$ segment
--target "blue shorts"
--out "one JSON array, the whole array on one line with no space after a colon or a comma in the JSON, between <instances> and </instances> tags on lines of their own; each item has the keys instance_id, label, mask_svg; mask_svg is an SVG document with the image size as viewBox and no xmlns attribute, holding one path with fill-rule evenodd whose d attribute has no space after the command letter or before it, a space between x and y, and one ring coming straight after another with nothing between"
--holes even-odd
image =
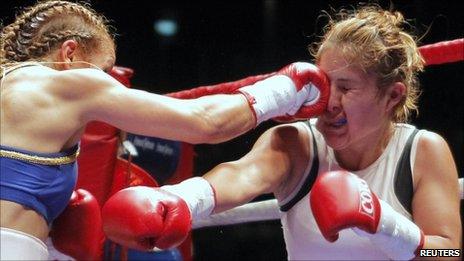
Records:
<instances>
[{"instance_id":1,"label":"blue shorts","mask_svg":"<svg viewBox=\"0 0 464 261\"><path fill-rule=\"evenodd\" d=\"M0 199L14 202L36 211L43 216L49 224L66 208L77 181L77 164L76 160L80 146L77 145L65 151L56 153L38 153L4 146L0 146Z\"/></svg>"}]
</instances>

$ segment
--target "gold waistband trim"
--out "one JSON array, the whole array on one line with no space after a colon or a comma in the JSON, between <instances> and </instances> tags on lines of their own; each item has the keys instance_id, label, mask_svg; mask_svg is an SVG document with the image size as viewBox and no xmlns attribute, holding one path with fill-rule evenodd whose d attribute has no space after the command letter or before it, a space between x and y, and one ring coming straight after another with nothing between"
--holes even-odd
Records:
<instances>
[{"instance_id":1,"label":"gold waistband trim","mask_svg":"<svg viewBox=\"0 0 464 261\"><path fill-rule=\"evenodd\" d=\"M75 162L79 154L79 148L75 153L67 156L55 157L46 157L34 155L30 155L14 151L4 150L0 150L0 157L10 158L13 159L20 160L32 163L44 165L58 165L67 164Z\"/></svg>"}]
</instances>

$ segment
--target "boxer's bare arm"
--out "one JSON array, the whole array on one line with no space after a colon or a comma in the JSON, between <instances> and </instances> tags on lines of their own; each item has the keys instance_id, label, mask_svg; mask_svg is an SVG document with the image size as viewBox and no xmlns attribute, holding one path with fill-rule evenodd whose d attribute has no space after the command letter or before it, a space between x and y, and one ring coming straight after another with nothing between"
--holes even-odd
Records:
<instances>
[{"instance_id":1,"label":"boxer's bare arm","mask_svg":"<svg viewBox=\"0 0 464 261\"><path fill-rule=\"evenodd\" d=\"M245 98L241 95L221 95L205 96L197 99L187 100L180 100L139 90L127 88L105 73L92 69L79 69L60 72L62 86L67 86L68 90L59 89L62 98L71 100L77 110L83 122L94 120L104 121L126 131L133 133L169 139L185 141L191 143L215 143L227 140L239 135L253 128L255 124L253 115Z\"/></svg>"},{"instance_id":2,"label":"boxer's bare arm","mask_svg":"<svg viewBox=\"0 0 464 261\"><path fill-rule=\"evenodd\" d=\"M462 247L462 230L459 212L460 205L457 170L450 150L445 140L437 134L431 132L427 132L419 138L416 160L414 164L414 178L416 183L412 206L414 222L424 231L425 236L424 249L442 248L449 249L456 249Z\"/></svg>"},{"instance_id":3,"label":"boxer's bare arm","mask_svg":"<svg viewBox=\"0 0 464 261\"><path fill-rule=\"evenodd\" d=\"M275 193L281 191L294 180L293 176L303 172L307 164L309 157L309 152L306 131L298 124L293 124L289 125L281 125L268 130L256 142L251 151L239 160L220 164L204 175L205 179L210 182L216 193L216 204L214 212L218 213L246 203L250 201L254 198L265 193Z\"/></svg>"}]
</instances>

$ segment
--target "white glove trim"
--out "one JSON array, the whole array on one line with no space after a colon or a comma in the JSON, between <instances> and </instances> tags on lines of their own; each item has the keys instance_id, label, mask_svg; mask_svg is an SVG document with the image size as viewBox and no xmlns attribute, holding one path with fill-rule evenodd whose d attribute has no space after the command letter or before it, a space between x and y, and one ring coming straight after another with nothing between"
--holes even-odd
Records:
<instances>
[{"instance_id":1,"label":"white glove trim","mask_svg":"<svg viewBox=\"0 0 464 261\"><path fill-rule=\"evenodd\" d=\"M244 93L245 96L252 97L254 101L251 105L254 109L257 120L257 125L264 121L278 116L282 116L286 114L294 114L300 107L303 101L296 105L297 93L296 87L291 79L284 75L276 75L251 85L240 88L239 92Z\"/></svg>"},{"instance_id":2,"label":"white glove trim","mask_svg":"<svg viewBox=\"0 0 464 261\"><path fill-rule=\"evenodd\" d=\"M185 180L179 184L173 185L166 185L161 187L161 189L168 191L178 196L184 200L187 204L191 213L192 220L202 219L207 217L211 214L214 209L215 205L215 194L213 188L208 181L201 177L195 177Z\"/></svg>"},{"instance_id":3,"label":"white glove trim","mask_svg":"<svg viewBox=\"0 0 464 261\"><path fill-rule=\"evenodd\" d=\"M381 207L381 215L376 234L371 234L358 228L353 228L353 231L360 236L369 238L372 243L377 246L377 248L381 250L390 258L396 260L406 260L413 259L416 255L417 250L422 247L424 240L424 236L420 228L410 220L396 211L387 203L380 199L379 200Z\"/></svg>"}]
</instances>

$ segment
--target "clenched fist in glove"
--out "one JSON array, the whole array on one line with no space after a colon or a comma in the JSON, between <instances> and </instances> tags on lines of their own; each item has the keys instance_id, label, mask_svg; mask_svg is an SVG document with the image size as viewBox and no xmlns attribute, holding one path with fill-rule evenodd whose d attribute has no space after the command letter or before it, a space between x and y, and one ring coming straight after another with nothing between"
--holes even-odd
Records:
<instances>
[{"instance_id":1,"label":"clenched fist in glove","mask_svg":"<svg viewBox=\"0 0 464 261\"><path fill-rule=\"evenodd\" d=\"M152 250L156 247L162 249L172 248L180 244L188 235L191 229L191 224L192 218L198 218L210 214L214 207L214 192L210 184L202 178L197 177L189 179L177 185L165 186L158 188L154 188L142 186L131 187L120 191L114 194L105 204L102 210L103 225L103 229L108 238L113 241L124 246L135 249L144 251L148 251Z\"/></svg>"},{"instance_id":2,"label":"clenched fist in glove","mask_svg":"<svg viewBox=\"0 0 464 261\"><path fill-rule=\"evenodd\" d=\"M238 90L246 96L255 114L258 123L273 118L283 121L290 121L300 119L307 119L321 114L326 108L329 96L329 81L325 73L313 64L302 62L295 62L283 68L275 75L249 86L243 87Z\"/></svg>"},{"instance_id":3,"label":"clenched fist in glove","mask_svg":"<svg viewBox=\"0 0 464 261\"><path fill-rule=\"evenodd\" d=\"M372 243L392 259L399 260L411 259L415 257L415 253L421 248L424 242L424 236L420 228L411 221L396 211L387 203L377 197L370 189L368 185L364 180L353 174L346 171L333 171L322 174L317 178L311 191L310 202L314 217L322 234L328 241L333 242L337 240L339 231L350 228L358 235L369 238Z\"/></svg>"}]
</instances>

